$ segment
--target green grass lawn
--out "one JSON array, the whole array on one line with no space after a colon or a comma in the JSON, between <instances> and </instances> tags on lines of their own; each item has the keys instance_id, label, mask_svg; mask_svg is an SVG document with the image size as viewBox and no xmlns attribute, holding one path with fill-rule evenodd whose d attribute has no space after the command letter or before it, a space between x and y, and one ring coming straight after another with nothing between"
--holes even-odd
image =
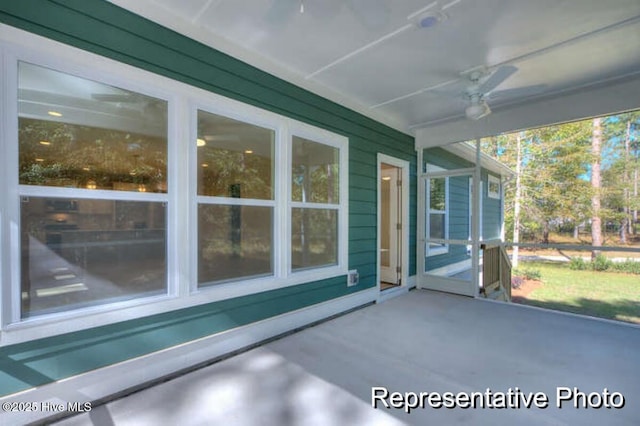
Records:
<instances>
[{"instance_id":1,"label":"green grass lawn","mask_svg":"<svg viewBox=\"0 0 640 426\"><path fill-rule=\"evenodd\" d=\"M640 324L640 276L620 273L570 270L568 263L540 262L521 263L520 269L535 269L540 271L542 284L528 295L521 303L546 308L635 323Z\"/></svg>"}]
</instances>

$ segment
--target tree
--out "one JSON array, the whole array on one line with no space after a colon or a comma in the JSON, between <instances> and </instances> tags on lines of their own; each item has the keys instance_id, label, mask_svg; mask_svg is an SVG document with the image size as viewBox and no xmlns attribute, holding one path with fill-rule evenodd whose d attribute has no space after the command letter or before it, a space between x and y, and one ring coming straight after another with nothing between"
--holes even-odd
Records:
<instances>
[{"instance_id":1,"label":"tree","mask_svg":"<svg viewBox=\"0 0 640 426\"><path fill-rule=\"evenodd\" d=\"M610 160L608 166L608 176L603 183L607 192L607 199L605 204L609 219L620 224L619 233L621 243L626 243L628 235L634 233L634 224L637 220L638 198L638 170L639 142L635 131L640 121L640 111L610 116L605 121L604 132L609 145L608 149Z\"/></svg>"},{"instance_id":2,"label":"tree","mask_svg":"<svg viewBox=\"0 0 640 426\"><path fill-rule=\"evenodd\" d=\"M600 195L601 187L601 172L600 174L601 160L602 128L602 119L599 117L593 119L593 124L591 152L592 156L591 183L593 191L591 199L592 213L592 260L600 253L596 248L601 247L602 245L601 219L600 215L601 201Z\"/></svg>"},{"instance_id":3,"label":"tree","mask_svg":"<svg viewBox=\"0 0 640 426\"><path fill-rule=\"evenodd\" d=\"M516 135L516 159L515 170L516 176L514 200L513 205L514 205L513 220L513 241L515 244L519 243L520 237L520 212L522 193L522 180L521 176L522 162L522 140L523 132L521 132ZM512 263L513 267L517 269L519 261L518 257L519 249L516 244L513 248Z\"/></svg>"}]
</instances>

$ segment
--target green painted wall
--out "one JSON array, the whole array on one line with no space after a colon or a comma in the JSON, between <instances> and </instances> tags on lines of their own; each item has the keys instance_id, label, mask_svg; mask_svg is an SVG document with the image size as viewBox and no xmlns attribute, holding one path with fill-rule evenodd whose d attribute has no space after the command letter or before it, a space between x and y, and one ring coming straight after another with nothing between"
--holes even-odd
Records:
<instances>
[{"instance_id":1,"label":"green painted wall","mask_svg":"<svg viewBox=\"0 0 640 426\"><path fill-rule=\"evenodd\" d=\"M482 178L484 183L483 188L483 237L485 240L496 239L500 238L503 217L503 213L501 210L501 199L488 198L488 173L483 170Z\"/></svg>"},{"instance_id":2,"label":"green painted wall","mask_svg":"<svg viewBox=\"0 0 640 426\"><path fill-rule=\"evenodd\" d=\"M411 161L410 204L410 275L415 275L416 193L416 158L413 138L226 55L119 8L103 0L29 0L0 2L0 22L132 65L225 96L341 134L349 138L350 175L349 196L350 227L349 236L349 268L359 270L361 281L358 286L347 288L343 277L305 284L115 324L93 329L0 348L0 395L5 395L146 354L239 326L305 307L375 286L376 258L377 152Z\"/></svg>"}]
</instances>

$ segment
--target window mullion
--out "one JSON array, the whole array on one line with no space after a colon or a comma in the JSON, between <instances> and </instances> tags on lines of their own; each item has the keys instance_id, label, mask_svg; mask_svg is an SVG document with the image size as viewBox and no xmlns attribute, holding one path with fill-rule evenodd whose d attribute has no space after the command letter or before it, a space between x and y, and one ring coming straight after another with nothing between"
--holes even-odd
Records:
<instances>
[{"instance_id":1,"label":"window mullion","mask_svg":"<svg viewBox=\"0 0 640 426\"><path fill-rule=\"evenodd\" d=\"M279 192L276 192L276 205L277 213L274 222L274 236L277 236L274 262L276 263L276 272L278 277L286 278L291 272L291 261L290 257L291 249L291 214L292 210L291 199L292 161L291 153L292 147L292 136L288 126L282 125L280 128L279 137L276 144L276 158L281 160L280 166L276 168L276 187Z\"/></svg>"},{"instance_id":2,"label":"window mullion","mask_svg":"<svg viewBox=\"0 0 640 426\"><path fill-rule=\"evenodd\" d=\"M169 180L169 216L168 237L169 247L168 251L169 263L169 294L180 297L188 295L190 291L189 284L193 281L191 274L192 268L190 264L192 248L193 224L191 198L191 175L182 171L189 170L191 155L191 149L184 149L184 141L190 141L191 126L183 126L182 123L188 123L191 113L187 99L181 96L176 98L169 106ZM181 277L190 277L186 280ZM184 187L188 190L180 190Z\"/></svg>"}]
</instances>

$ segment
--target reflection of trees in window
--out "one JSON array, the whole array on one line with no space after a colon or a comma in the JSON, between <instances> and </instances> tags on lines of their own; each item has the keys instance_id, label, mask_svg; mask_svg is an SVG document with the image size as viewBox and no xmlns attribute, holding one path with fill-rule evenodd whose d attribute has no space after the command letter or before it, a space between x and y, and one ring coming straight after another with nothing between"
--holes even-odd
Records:
<instances>
[{"instance_id":1,"label":"reflection of trees in window","mask_svg":"<svg viewBox=\"0 0 640 426\"><path fill-rule=\"evenodd\" d=\"M166 192L167 166L167 138L149 136L114 130L34 119L19 118L19 171L21 184L32 185L75 187L94 189L129 190L144 192Z\"/></svg>"},{"instance_id":2,"label":"reflection of trees in window","mask_svg":"<svg viewBox=\"0 0 640 426\"><path fill-rule=\"evenodd\" d=\"M447 211L446 213L447 203L446 196L447 178L430 178L428 188L428 209L429 217L428 238L447 239ZM446 249L446 244L429 242L428 247L428 252L434 252L440 249Z\"/></svg>"},{"instance_id":3,"label":"reflection of trees in window","mask_svg":"<svg viewBox=\"0 0 640 426\"><path fill-rule=\"evenodd\" d=\"M443 178L430 179L430 209L433 210L443 211L446 209L445 204L445 179Z\"/></svg>"},{"instance_id":4,"label":"reflection of trees in window","mask_svg":"<svg viewBox=\"0 0 640 426\"><path fill-rule=\"evenodd\" d=\"M250 276L269 275L273 273L272 248L273 209L269 207L263 207L228 205L213 205L201 204L198 209L199 221L199 248L198 255L199 283L210 283Z\"/></svg>"},{"instance_id":5,"label":"reflection of trees in window","mask_svg":"<svg viewBox=\"0 0 640 426\"><path fill-rule=\"evenodd\" d=\"M271 158L261 156L253 153L249 154L242 152L205 147L198 149L199 175L199 183L198 191L199 195L232 197L236 198L273 199Z\"/></svg>"},{"instance_id":6,"label":"reflection of trees in window","mask_svg":"<svg viewBox=\"0 0 640 426\"><path fill-rule=\"evenodd\" d=\"M198 110L197 171L197 193L200 197L198 209L198 284L204 286L249 277L273 275L273 252L274 168L275 131L208 112ZM242 199L242 204L231 202L216 197Z\"/></svg>"},{"instance_id":7,"label":"reflection of trees in window","mask_svg":"<svg viewBox=\"0 0 640 426\"><path fill-rule=\"evenodd\" d=\"M258 126L204 111L198 111L198 195L267 200L274 198L273 171L275 130Z\"/></svg>"},{"instance_id":8,"label":"reflection of trees in window","mask_svg":"<svg viewBox=\"0 0 640 426\"><path fill-rule=\"evenodd\" d=\"M323 203L335 204L339 203L339 149L294 136L293 141L292 188L292 201Z\"/></svg>"},{"instance_id":9,"label":"reflection of trees in window","mask_svg":"<svg viewBox=\"0 0 640 426\"><path fill-rule=\"evenodd\" d=\"M336 206L340 203L339 190L339 149L331 146L294 136L292 142L291 199L295 204L291 211L291 262L293 270L338 264L338 210L331 208L320 208L319 204Z\"/></svg>"},{"instance_id":10,"label":"reflection of trees in window","mask_svg":"<svg viewBox=\"0 0 640 426\"><path fill-rule=\"evenodd\" d=\"M318 266L337 264L338 258L338 227L337 210L304 208L299 209L295 208L292 211L292 269L301 269Z\"/></svg>"}]
</instances>

